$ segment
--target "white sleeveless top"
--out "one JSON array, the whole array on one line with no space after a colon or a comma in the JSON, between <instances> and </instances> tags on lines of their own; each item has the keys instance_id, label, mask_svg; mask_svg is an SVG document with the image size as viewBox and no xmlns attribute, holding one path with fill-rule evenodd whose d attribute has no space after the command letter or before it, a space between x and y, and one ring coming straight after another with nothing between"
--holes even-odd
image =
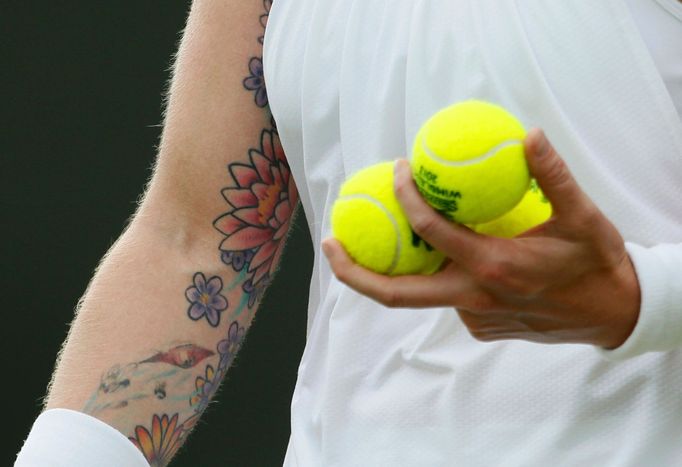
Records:
<instances>
[{"instance_id":1,"label":"white sleeveless top","mask_svg":"<svg viewBox=\"0 0 682 467\"><path fill-rule=\"evenodd\" d=\"M525 466L592 465L607 466L682 465L682 352L670 349L682 345L682 151L682 124L666 84L624 0L275 0L265 37L264 66L270 103L311 229L315 252L308 318L307 341L292 402L292 430L285 467L338 466ZM528 126L543 126L584 189L622 232L641 279L643 302L637 329L623 347L610 354L585 345L544 345L518 341L482 343L472 339L453 309L387 309L350 290L334 278L320 250L320 240L330 235L330 209L344 177L367 165L408 155L416 130L435 110L469 97L487 100L506 106Z\"/></svg>"}]
</instances>

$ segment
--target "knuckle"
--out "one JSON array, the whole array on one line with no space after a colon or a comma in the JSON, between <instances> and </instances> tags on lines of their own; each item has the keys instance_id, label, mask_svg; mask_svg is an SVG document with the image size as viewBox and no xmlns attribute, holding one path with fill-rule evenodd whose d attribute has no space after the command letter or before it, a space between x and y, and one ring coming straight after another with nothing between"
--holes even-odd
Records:
<instances>
[{"instance_id":1,"label":"knuckle","mask_svg":"<svg viewBox=\"0 0 682 467\"><path fill-rule=\"evenodd\" d=\"M524 296L536 294L539 285L528 280L523 273L513 261L507 260L500 260L483 264L475 271L474 276L483 287L494 290L503 291L515 295Z\"/></svg>"},{"instance_id":2,"label":"knuckle","mask_svg":"<svg viewBox=\"0 0 682 467\"><path fill-rule=\"evenodd\" d=\"M413 220L412 226L414 231L419 235L423 237L427 237L435 230L437 222L437 218L435 216L426 214L427 215L420 215Z\"/></svg>"},{"instance_id":3,"label":"knuckle","mask_svg":"<svg viewBox=\"0 0 682 467\"><path fill-rule=\"evenodd\" d=\"M508 274L508 267L505 263L498 261L493 261L489 262L483 262L479 264L474 272L474 276L483 284L499 284L505 281Z\"/></svg>"},{"instance_id":4,"label":"knuckle","mask_svg":"<svg viewBox=\"0 0 682 467\"><path fill-rule=\"evenodd\" d=\"M380 298L380 302L384 305L391 308L398 308L403 306L404 302L404 298L398 289L391 287L387 287L389 288L384 289Z\"/></svg>"},{"instance_id":5,"label":"knuckle","mask_svg":"<svg viewBox=\"0 0 682 467\"><path fill-rule=\"evenodd\" d=\"M581 227L590 228L594 228L599 222L601 218L601 213L597 207L593 205L589 205L582 209L579 215L577 221Z\"/></svg>"},{"instance_id":6,"label":"knuckle","mask_svg":"<svg viewBox=\"0 0 682 467\"><path fill-rule=\"evenodd\" d=\"M547 163L546 174L546 179L552 186L561 186L571 182L572 178L571 174L564 160L555 154Z\"/></svg>"},{"instance_id":7,"label":"knuckle","mask_svg":"<svg viewBox=\"0 0 682 467\"><path fill-rule=\"evenodd\" d=\"M396 179L394 183L394 192L398 198L404 195L407 190L407 184L404 180Z\"/></svg>"}]
</instances>

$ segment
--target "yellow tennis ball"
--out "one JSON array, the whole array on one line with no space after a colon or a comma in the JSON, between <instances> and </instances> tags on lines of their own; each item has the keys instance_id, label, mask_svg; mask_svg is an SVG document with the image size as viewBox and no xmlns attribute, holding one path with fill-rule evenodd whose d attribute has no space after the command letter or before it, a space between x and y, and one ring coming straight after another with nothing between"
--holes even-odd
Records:
<instances>
[{"instance_id":1,"label":"yellow tennis ball","mask_svg":"<svg viewBox=\"0 0 682 467\"><path fill-rule=\"evenodd\" d=\"M448 107L436 113L422 126L415 138L411 163L414 179L422 195L428 203L450 220L465 224L477 224L490 221L500 216L515 206L528 190L530 177L524 154L523 143L526 133L522 124L511 114L500 106L476 100L469 100Z\"/></svg>"},{"instance_id":2,"label":"yellow tennis ball","mask_svg":"<svg viewBox=\"0 0 682 467\"><path fill-rule=\"evenodd\" d=\"M414 274L429 274L435 272L445 257L429 245L414 233L402 209L394 195L393 186L393 178L394 162L385 162L368 167L356 173L343 184L338 197L333 206L331 220L333 235L338 239L355 262L378 273L389 275Z\"/></svg>"},{"instance_id":3,"label":"yellow tennis ball","mask_svg":"<svg viewBox=\"0 0 682 467\"><path fill-rule=\"evenodd\" d=\"M482 224L470 226L476 232L487 235L505 238L512 238L531 229L532 228L545 222L552 216L552 207L550 202L544 195L534 179L532 179L529 189L518 205L508 212L495 220Z\"/></svg>"}]
</instances>

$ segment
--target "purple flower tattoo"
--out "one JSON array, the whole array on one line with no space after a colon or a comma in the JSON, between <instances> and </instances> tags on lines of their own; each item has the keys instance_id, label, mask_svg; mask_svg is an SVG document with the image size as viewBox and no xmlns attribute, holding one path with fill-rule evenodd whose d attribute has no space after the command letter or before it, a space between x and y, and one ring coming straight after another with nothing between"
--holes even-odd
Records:
<instances>
[{"instance_id":1,"label":"purple flower tattoo","mask_svg":"<svg viewBox=\"0 0 682 467\"><path fill-rule=\"evenodd\" d=\"M189 401L190 405L195 411L197 413L202 413L208 406L211 398L217 390L221 381L223 374L217 374L212 366L208 365L205 370L205 376L198 376L195 381L195 390L192 394Z\"/></svg>"},{"instance_id":2,"label":"purple flower tattoo","mask_svg":"<svg viewBox=\"0 0 682 467\"><path fill-rule=\"evenodd\" d=\"M217 350L220 356L219 369L220 373L226 371L234 359L241 345L245 335L245 328L240 326L237 321L233 321L229 327L227 339L224 339L219 342L217 346Z\"/></svg>"},{"instance_id":3,"label":"purple flower tattoo","mask_svg":"<svg viewBox=\"0 0 682 467\"><path fill-rule=\"evenodd\" d=\"M248 268L248 265L255 255L254 250L245 250L243 251L221 251L221 257L222 261L227 265L231 265L236 272L241 271L246 265Z\"/></svg>"},{"instance_id":4,"label":"purple flower tattoo","mask_svg":"<svg viewBox=\"0 0 682 467\"><path fill-rule=\"evenodd\" d=\"M264 30L265 30L269 16L269 15L273 1L271 0L264 0L263 2L266 13L260 16L260 23ZM262 35L258 37L258 41L262 46L264 43L264 35Z\"/></svg>"},{"instance_id":5,"label":"purple flower tattoo","mask_svg":"<svg viewBox=\"0 0 682 467\"><path fill-rule=\"evenodd\" d=\"M245 337L245 328L240 326L236 320L230 324L227 338L220 341L217 345L217 350L220 356L220 361L216 369L211 365L207 365L204 376L198 376L195 381L195 390L191 395L189 403L196 413L200 413L204 411L215 394L229 367L233 361Z\"/></svg>"},{"instance_id":6,"label":"purple flower tattoo","mask_svg":"<svg viewBox=\"0 0 682 467\"><path fill-rule=\"evenodd\" d=\"M262 58L256 57L252 57L249 63L250 76L244 79L243 84L246 89L251 91L255 91L255 102L258 107L262 108L268 106L268 98L264 79Z\"/></svg>"},{"instance_id":7,"label":"purple flower tattoo","mask_svg":"<svg viewBox=\"0 0 682 467\"><path fill-rule=\"evenodd\" d=\"M270 276L266 274L259 282L254 285L252 279L248 279L242 286L242 290L249 295L248 304L248 308L252 308L256 301L260 300L264 294L270 282Z\"/></svg>"},{"instance_id":8,"label":"purple flower tattoo","mask_svg":"<svg viewBox=\"0 0 682 467\"><path fill-rule=\"evenodd\" d=\"M223 287L222 280L217 276L213 276L207 281L203 273L197 272L193 278L194 285L187 288L184 294L191 305L188 310L188 314L190 318L196 321L205 316L210 325L214 327L218 327L220 320L220 313L228 307L227 299L220 293Z\"/></svg>"}]
</instances>

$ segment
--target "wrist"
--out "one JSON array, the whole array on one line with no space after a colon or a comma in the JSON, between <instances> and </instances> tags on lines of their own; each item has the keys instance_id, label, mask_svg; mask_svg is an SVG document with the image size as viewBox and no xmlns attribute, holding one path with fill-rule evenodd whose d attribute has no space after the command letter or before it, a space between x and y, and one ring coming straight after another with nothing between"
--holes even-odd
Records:
<instances>
[{"instance_id":1,"label":"wrist","mask_svg":"<svg viewBox=\"0 0 682 467\"><path fill-rule=\"evenodd\" d=\"M615 298L609 304L609 321L603 341L599 345L605 349L610 350L620 347L632 333L637 323L641 304L641 292L636 272L630 256L625 252L621 261L612 273L612 291L608 295Z\"/></svg>"}]
</instances>

